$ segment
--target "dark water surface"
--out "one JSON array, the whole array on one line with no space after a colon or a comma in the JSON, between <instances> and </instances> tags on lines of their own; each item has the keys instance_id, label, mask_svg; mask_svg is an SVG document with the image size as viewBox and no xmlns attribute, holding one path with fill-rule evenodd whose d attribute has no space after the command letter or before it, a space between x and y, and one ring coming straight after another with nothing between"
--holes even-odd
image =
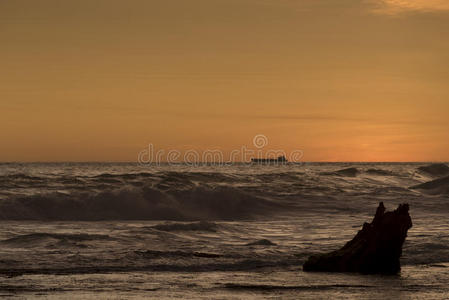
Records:
<instances>
[{"instance_id":1,"label":"dark water surface","mask_svg":"<svg viewBox=\"0 0 449 300\"><path fill-rule=\"evenodd\" d=\"M241 164L230 166L203 166L191 167L184 165L140 166L136 164L112 164L106 163L60 164L0 164L0 296L23 298L105 298L212 298L217 299L262 298L366 298L443 299L449 297L449 204L448 181L444 180L419 188L420 184L446 176L418 169L427 164L369 164L317 163L268 166ZM388 209L394 209L399 203L409 202L414 223L404 246L401 275L396 276L366 276L351 274L303 273L301 266L309 254L339 248L357 232L365 221L371 221L379 201L383 201ZM350 167L357 170L335 172Z\"/></svg>"}]
</instances>

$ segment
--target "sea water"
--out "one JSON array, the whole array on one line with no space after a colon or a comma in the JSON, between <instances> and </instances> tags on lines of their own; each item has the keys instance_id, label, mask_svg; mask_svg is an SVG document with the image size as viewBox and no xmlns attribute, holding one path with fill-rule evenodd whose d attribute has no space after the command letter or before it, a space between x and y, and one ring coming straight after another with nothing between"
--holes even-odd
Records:
<instances>
[{"instance_id":1,"label":"sea water","mask_svg":"<svg viewBox=\"0 0 449 300\"><path fill-rule=\"evenodd\" d=\"M297 299L346 298L391 299L444 299L449 297L449 188L445 179L427 188L410 188L447 175L419 171L426 163L314 163L271 165L237 164L224 166L214 165L140 165L133 163L35 163L25 164L9 163L0 165L0 296L9 298L78 299L188 298L193 299ZM370 222L380 201L391 211L400 203L409 203L413 223L403 248L401 273L395 276L302 272L302 265L309 255L338 249L356 234L364 222ZM347 168L355 168L348 171L336 172Z\"/></svg>"}]
</instances>

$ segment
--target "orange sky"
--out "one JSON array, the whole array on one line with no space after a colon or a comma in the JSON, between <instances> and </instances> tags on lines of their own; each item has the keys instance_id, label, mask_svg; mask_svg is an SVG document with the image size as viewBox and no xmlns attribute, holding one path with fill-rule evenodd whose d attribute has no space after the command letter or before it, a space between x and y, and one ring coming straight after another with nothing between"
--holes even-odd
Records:
<instances>
[{"instance_id":1,"label":"orange sky","mask_svg":"<svg viewBox=\"0 0 449 300\"><path fill-rule=\"evenodd\" d=\"M302 150L306 161L449 161L449 6L445 0L166 0L83 0L71 1L49 0L7 0L0 3L0 161L135 161L138 153L150 143L161 149L220 149L226 152L251 144L255 134L265 134L269 139L271 147L287 151Z\"/></svg>"}]
</instances>

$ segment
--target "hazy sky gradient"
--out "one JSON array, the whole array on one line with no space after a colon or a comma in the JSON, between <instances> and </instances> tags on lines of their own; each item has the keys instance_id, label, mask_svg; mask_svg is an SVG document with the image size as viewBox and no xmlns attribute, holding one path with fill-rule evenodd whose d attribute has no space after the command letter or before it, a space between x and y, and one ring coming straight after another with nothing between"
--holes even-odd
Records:
<instances>
[{"instance_id":1,"label":"hazy sky gradient","mask_svg":"<svg viewBox=\"0 0 449 300\"><path fill-rule=\"evenodd\" d=\"M302 149L306 161L449 161L449 3L442 0L169 0L160 1L140 0L102 0L50 1L0 0L0 161L134 161L139 151L152 142L159 149L220 149L227 151L251 144L254 134L268 135L271 147L288 151Z\"/></svg>"}]
</instances>

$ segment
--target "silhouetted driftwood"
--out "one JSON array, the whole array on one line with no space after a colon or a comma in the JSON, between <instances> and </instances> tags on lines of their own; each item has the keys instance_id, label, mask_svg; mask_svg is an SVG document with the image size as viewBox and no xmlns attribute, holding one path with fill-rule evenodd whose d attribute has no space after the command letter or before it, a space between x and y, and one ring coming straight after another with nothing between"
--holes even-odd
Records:
<instances>
[{"instance_id":1,"label":"silhouetted driftwood","mask_svg":"<svg viewBox=\"0 0 449 300\"><path fill-rule=\"evenodd\" d=\"M363 227L351 241L347 242L345 246L338 250L328 253L309 257L303 266L303 271L340 272L357 272L369 274L379 273L384 274L397 274L400 270L400 257L402 253L402 247L406 237L408 229L412 228L412 221L409 212L409 204L400 204L397 209L391 212L385 212L385 208L382 202L378 206L374 219L371 223L365 223Z\"/></svg>"}]
</instances>

